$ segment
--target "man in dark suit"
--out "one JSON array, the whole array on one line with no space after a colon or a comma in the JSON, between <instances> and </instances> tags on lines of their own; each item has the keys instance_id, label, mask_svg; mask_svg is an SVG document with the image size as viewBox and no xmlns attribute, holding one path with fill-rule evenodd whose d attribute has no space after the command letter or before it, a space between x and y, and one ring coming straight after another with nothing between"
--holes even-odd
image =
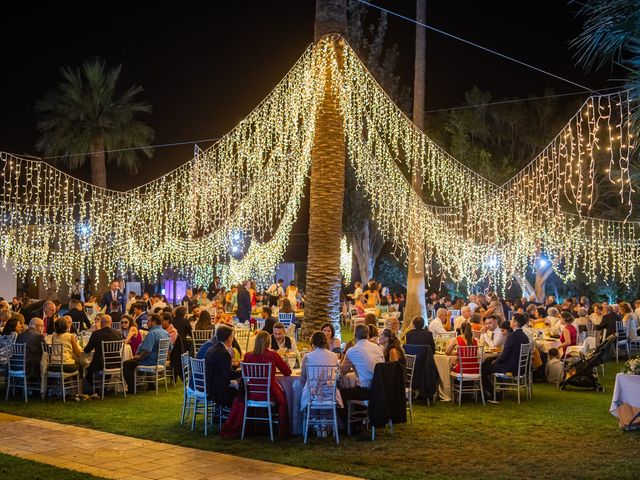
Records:
<instances>
[{"instance_id":1,"label":"man in dark suit","mask_svg":"<svg viewBox=\"0 0 640 480\"><path fill-rule=\"evenodd\" d=\"M406 344L417 345L426 345L430 346L433 352L435 352L435 343L433 338L433 334L428 330L423 328L425 323L423 317L415 317L412 321L413 329L406 332Z\"/></svg>"},{"instance_id":2,"label":"man in dark suit","mask_svg":"<svg viewBox=\"0 0 640 480\"><path fill-rule=\"evenodd\" d=\"M102 310L108 312L111 305L111 302L116 301L120 305L119 310L124 312L125 304L125 300L124 293L119 290L119 284L118 280L113 280L110 286L110 290L104 294L100 305Z\"/></svg>"},{"instance_id":3,"label":"man in dark suit","mask_svg":"<svg viewBox=\"0 0 640 480\"><path fill-rule=\"evenodd\" d=\"M602 330L606 329L607 336L614 334L616 334L616 322L622 320L619 314L614 311L613 305L607 305L607 309L601 320L600 324L596 326L596 330Z\"/></svg>"},{"instance_id":4,"label":"man in dark suit","mask_svg":"<svg viewBox=\"0 0 640 480\"><path fill-rule=\"evenodd\" d=\"M192 289L187 289L186 292L185 296L182 298L181 305L187 308L187 312L191 314L193 307L196 303L196 302L193 296L193 292Z\"/></svg>"},{"instance_id":5,"label":"man in dark suit","mask_svg":"<svg viewBox=\"0 0 640 480\"><path fill-rule=\"evenodd\" d=\"M45 302L42 309L41 314L36 316L43 319L44 325L44 329L45 335L53 334L54 330L54 325L56 321L59 317L57 313L57 308L54 302L49 300Z\"/></svg>"},{"instance_id":6,"label":"man in dark suit","mask_svg":"<svg viewBox=\"0 0 640 480\"><path fill-rule=\"evenodd\" d=\"M112 301L110 305L110 308L108 314L111 318L112 322L120 322L122 317L121 304L117 301Z\"/></svg>"},{"instance_id":7,"label":"man in dark suit","mask_svg":"<svg viewBox=\"0 0 640 480\"><path fill-rule=\"evenodd\" d=\"M40 318L35 317L30 320L28 329L17 336L16 343L22 343L26 344L25 353L25 361L27 381L40 382L40 364L43 351L41 346L45 343L44 330L44 321Z\"/></svg>"},{"instance_id":8,"label":"man in dark suit","mask_svg":"<svg viewBox=\"0 0 640 480\"><path fill-rule=\"evenodd\" d=\"M241 378L241 373L232 369L231 364L231 356L230 351L232 347L232 338L233 330L224 324L217 327L216 335L217 343L208 350L205 356L206 379L209 395L209 400L215 401L218 404L227 407L231 406L238 390L233 386L237 386L237 379Z\"/></svg>"},{"instance_id":9,"label":"man in dark suit","mask_svg":"<svg viewBox=\"0 0 640 480\"><path fill-rule=\"evenodd\" d=\"M134 319L136 322L138 329L147 329L147 320L148 316L147 311L146 304L142 302L138 302L133 305L133 311Z\"/></svg>"},{"instance_id":10,"label":"man in dark suit","mask_svg":"<svg viewBox=\"0 0 640 480\"><path fill-rule=\"evenodd\" d=\"M121 332L111 329L112 321L109 315L102 314L98 314L100 322L101 328L93 332L87 344L84 349L85 354L94 351L91 362L85 372L83 384L83 389L84 393L93 393L93 375L103 369L103 364L102 341L111 341L122 340Z\"/></svg>"},{"instance_id":11,"label":"man in dark suit","mask_svg":"<svg viewBox=\"0 0 640 480\"><path fill-rule=\"evenodd\" d=\"M250 285L250 281L246 281L238 288L237 297L237 312L236 314L240 322L243 323L250 320L251 314L251 300L249 291Z\"/></svg>"},{"instance_id":12,"label":"man in dark suit","mask_svg":"<svg viewBox=\"0 0 640 480\"><path fill-rule=\"evenodd\" d=\"M91 329L91 323L86 313L84 312L82 302L76 299L69 299L69 310L66 314L71 317L74 323L79 323L80 327L80 330Z\"/></svg>"},{"instance_id":13,"label":"man in dark suit","mask_svg":"<svg viewBox=\"0 0 640 480\"><path fill-rule=\"evenodd\" d=\"M484 362L482 366L482 371L484 388L490 388L489 394L489 398L493 398L493 394L492 373L510 373L517 374L519 366L520 354L521 345L530 343L530 339L524 332L522 328L528 321L526 316L522 314L514 314L510 322L510 327L514 330L507 335L502 353L493 361L490 359Z\"/></svg>"},{"instance_id":14,"label":"man in dark suit","mask_svg":"<svg viewBox=\"0 0 640 480\"><path fill-rule=\"evenodd\" d=\"M266 331L271 335L273 332L273 326L279 321L272 316L272 311L271 307L262 307L261 317L265 322L262 331Z\"/></svg>"}]
</instances>

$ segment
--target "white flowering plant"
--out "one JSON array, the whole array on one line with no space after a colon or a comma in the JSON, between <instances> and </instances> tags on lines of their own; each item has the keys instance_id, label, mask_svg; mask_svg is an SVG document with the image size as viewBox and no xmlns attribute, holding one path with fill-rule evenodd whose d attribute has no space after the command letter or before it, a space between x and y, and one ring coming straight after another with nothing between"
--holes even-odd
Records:
<instances>
[{"instance_id":1,"label":"white flowering plant","mask_svg":"<svg viewBox=\"0 0 640 480\"><path fill-rule=\"evenodd\" d=\"M640 357L635 358L627 360L624 365L621 373L640 375Z\"/></svg>"}]
</instances>

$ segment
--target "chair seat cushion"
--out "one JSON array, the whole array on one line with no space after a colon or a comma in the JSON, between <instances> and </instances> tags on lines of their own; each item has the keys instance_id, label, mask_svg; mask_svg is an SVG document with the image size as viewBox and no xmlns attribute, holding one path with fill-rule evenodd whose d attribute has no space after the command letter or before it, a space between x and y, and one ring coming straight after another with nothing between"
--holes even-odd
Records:
<instances>
[{"instance_id":1,"label":"chair seat cushion","mask_svg":"<svg viewBox=\"0 0 640 480\"><path fill-rule=\"evenodd\" d=\"M451 377L460 380L460 379L465 380L470 380L468 381L474 380L478 380L482 377L481 376L480 374L463 374L452 372L451 373Z\"/></svg>"},{"instance_id":2,"label":"chair seat cushion","mask_svg":"<svg viewBox=\"0 0 640 480\"><path fill-rule=\"evenodd\" d=\"M249 407L262 407L266 408L269 404L270 403L272 407L275 407L275 402L260 401L254 400L248 400L247 405Z\"/></svg>"},{"instance_id":3,"label":"chair seat cushion","mask_svg":"<svg viewBox=\"0 0 640 480\"><path fill-rule=\"evenodd\" d=\"M149 372L155 372L157 368L158 371L162 371L166 368L163 366L154 366L156 365L150 366L146 366L140 365L136 367L137 372L138 371Z\"/></svg>"}]
</instances>

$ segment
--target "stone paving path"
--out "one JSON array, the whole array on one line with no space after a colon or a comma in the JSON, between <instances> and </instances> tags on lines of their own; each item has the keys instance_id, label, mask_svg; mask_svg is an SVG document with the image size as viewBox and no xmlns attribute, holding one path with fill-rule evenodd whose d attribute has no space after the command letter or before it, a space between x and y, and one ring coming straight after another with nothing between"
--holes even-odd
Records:
<instances>
[{"instance_id":1,"label":"stone paving path","mask_svg":"<svg viewBox=\"0 0 640 480\"><path fill-rule=\"evenodd\" d=\"M219 453L178 446L103 432L80 427L0 413L0 452L27 459L112 479L148 480L153 479L169 480L173 479L196 480L205 479L226 480L258 479L275 480L347 480L356 478L347 476L250 459Z\"/></svg>"}]
</instances>

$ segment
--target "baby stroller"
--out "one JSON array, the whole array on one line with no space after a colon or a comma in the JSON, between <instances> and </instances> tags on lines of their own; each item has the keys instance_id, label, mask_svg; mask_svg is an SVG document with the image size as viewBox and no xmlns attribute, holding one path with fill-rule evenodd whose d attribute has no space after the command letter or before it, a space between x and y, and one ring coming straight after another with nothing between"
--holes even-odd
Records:
<instances>
[{"instance_id":1,"label":"baby stroller","mask_svg":"<svg viewBox=\"0 0 640 480\"><path fill-rule=\"evenodd\" d=\"M604 358L607 353L616 340L616 335L609 335L598 347L594 352L587 356L582 355L578 361L567 367L564 373L564 377L558 385L560 389L565 390L568 385L583 388L590 388L601 393L605 391L605 387L598 382L598 377L596 368L604 363Z\"/></svg>"}]
</instances>

